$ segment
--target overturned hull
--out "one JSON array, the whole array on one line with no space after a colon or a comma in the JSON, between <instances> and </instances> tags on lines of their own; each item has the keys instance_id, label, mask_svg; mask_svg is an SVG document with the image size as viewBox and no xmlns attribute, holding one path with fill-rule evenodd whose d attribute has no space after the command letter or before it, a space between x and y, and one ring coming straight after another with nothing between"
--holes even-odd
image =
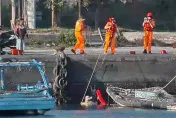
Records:
<instances>
[{"instance_id":1,"label":"overturned hull","mask_svg":"<svg viewBox=\"0 0 176 118\"><path fill-rule=\"evenodd\" d=\"M160 87L145 88L141 89L126 89L120 88L116 86L108 85L106 89L106 91L110 97L114 100L115 103L122 107L128 107L141 108L145 108L162 109L167 109L167 106L174 104L174 96L173 96L169 94L163 89Z\"/></svg>"}]
</instances>

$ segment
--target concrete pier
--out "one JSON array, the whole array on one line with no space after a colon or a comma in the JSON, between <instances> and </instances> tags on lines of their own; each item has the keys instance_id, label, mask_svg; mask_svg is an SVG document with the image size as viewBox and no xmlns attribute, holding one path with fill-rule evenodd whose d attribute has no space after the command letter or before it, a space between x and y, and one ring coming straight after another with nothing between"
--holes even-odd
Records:
<instances>
[{"instance_id":1,"label":"concrete pier","mask_svg":"<svg viewBox=\"0 0 176 118\"><path fill-rule=\"evenodd\" d=\"M142 54L142 47L130 47L128 48L117 48L116 50L117 54L113 55L109 54L104 56L102 49L87 49L84 51L88 52L84 55L79 55L81 54L75 55L71 54L70 49L68 49L65 51L69 58L69 62L67 68L68 72L69 90L69 94L78 102L81 98L88 82L96 62L99 54L102 53L99 61L94 75L91 82L91 85L95 85L101 88L105 84L109 83L116 84L120 87L127 88L140 88L156 86L163 86L173 78L176 74L176 56L172 53L174 53L174 49L169 47L153 47L153 54ZM46 65L46 73L49 78L51 82L54 77L52 73L53 68L55 65L55 61L54 50L39 50L35 49L33 50L27 50L25 56L8 56L10 55L1 56L2 59L7 61L9 59L25 60L36 59L45 63ZM32 73L27 71L23 72L14 72L14 70L7 70L6 72L7 76L6 77L8 81L12 81L14 86L15 87L19 80L23 82L36 83L36 78L40 77L38 73L35 69L32 69ZM175 94L176 81L174 81L165 89L169 92ZM159 53L163 48L169 53L163 55ZM130 49L136 51L135 55L129 53ZM102 63L103 57L104 59L104 63ZM13 74L8 73L14 73Z\"/></svg>"}]
</instances>

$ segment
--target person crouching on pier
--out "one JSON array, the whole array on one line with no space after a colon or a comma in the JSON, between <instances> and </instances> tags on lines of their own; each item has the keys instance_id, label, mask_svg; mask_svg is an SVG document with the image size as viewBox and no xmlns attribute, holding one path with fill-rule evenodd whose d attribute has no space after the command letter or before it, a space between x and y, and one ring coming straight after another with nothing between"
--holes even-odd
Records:
<instances>
[{"instance_id":1,"label":"person crouching on pier","mask_svg":"<svg viewBox=\"0 0 176 118\"><path fill-rule=\"evenodd\" d=\"M111 53L114 54L115 53L116 41L116 33L118 29L117 25L116 24L115 18L112 17L111 19L110 17L104 28L106 30L105 35L105 41L104 50L104 54L106 54L108 49L109 45L111 45Z\"/></svg>"},{"instance_id":2,"label":"person crouching on pier","mask_svg":"<svg viewBox=\"0 0 176 118\"><path fill-rule=\"evenodd\" d=\"M18 37L16 41L16 48L18 51L18 55L22 55L24 51L25 43L25 39L24 39L26 35L27 39L28 37L27 31L24 24L24 20L25 19L21 18L19 19L19 23L16 27L16 33L15 33L17 36Z\"/></svg>"},{"instance_id":3,"label":"person crouching on pier","mask_svg":"<svg viewBox=\"0 0 176 118\"><path fill-rule=\"evenodd\" d=\"M85 21L84 23L85 19L81 18L80 18L76 21L75 28L75 36L77 40L77 41L75 45L72 49L71 51L75 54L76 54L76 49L79 48L80 50L80 54L84 54L85 53L84 50L84 40L83 33L82 33L85 28L86 28Z\"/></svg>"},{"instance_id":4,"label":"person crouching on pier","mask_svg":"<svg viewBox=\"0 0 176 118\"><path fill-rule=\"evenodd\" d=\"M148 14L147 12L147 17L144 18L144 21L142 26L143 26L144 33L143 46L144 50L143 53L146 54L147 52L147 46L148 48L148 53L151 54L152 39L153 37L153 30L155 27L155 21L152 17L152 13L150 11Z\"/></svg>"}]
</instances>

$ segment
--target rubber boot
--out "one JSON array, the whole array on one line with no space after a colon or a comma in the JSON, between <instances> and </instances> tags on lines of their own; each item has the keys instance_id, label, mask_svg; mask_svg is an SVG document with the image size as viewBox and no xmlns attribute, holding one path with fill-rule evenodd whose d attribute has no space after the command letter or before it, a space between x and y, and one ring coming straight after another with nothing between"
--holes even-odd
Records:
<instances>
[{"instance_id":1,"label":"rubber boot","mask_svg":"<svg viewBox=\"0 0 176 118\"><path fill-rule=\"evenodd\" d=\"M85 52L83 51L81 51L80 54L85 54Z\"/></svg>"},{"instance_id":2,"label":"rubber boot","mask_svg":"<svg viewBox=\"0 0 176 118\"><path fill-rule=\"evenodd\" d=\"M20 55L20 50L18 50L18 55Z\"/></svg>"},{"instance_id":3,"label":"rubber boot","mask_svg":"<svg viewBox=\"0 0 176 118\"><path fill-rule=\"evenodd\" d=\"M104 52L105 56L107 53L108 52Z\"/></svg>"},{"instance_id":4,"label":"rubber boot","mask_svg":"<svg viewBox=\"0 0 176 118\"><path fill-rule=\"evenodd\" d=\"M145 49L143 52L143 54L147 54L147 50Z\"/></svg>"},{"instance_id":5,"label":"rubber boot","mask_svg":"<svg viewBox=\"0 0 176 118\"><path fill-rule=\"evenodd\" d=\"M75 54L76 54L75 50L71 49L71 52Z\"/></svg>"}]
</instances>

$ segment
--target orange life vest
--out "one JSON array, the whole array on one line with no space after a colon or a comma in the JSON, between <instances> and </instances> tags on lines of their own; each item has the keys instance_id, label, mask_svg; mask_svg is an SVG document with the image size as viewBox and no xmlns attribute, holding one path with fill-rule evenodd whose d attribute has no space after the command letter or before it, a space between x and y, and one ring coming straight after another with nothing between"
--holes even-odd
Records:
<instances>
[{"instance_id":1,"label":"orange life vest","mask_svg":"<svg viewBox=\"0 0 176 118\"><path fill-rule=\"evenodd\" d=\"M155 21L152 19L152 20L150 20L149 22L144 23L143 28L144 31L153 31L154 27L155 27ZM151 27L150 23L152 24L153 27ZM151 22L149 23L149 22Z\"/></svg>"},{"instance_id":2,"label":"orange life vest","mask_svg":"<svg viewBox=\"0 0 176 118\"><path fill-rule=\"evenodd\" d=\"M77 32L81 32L84 28L84 24L82 20L77 20L75 26L75 31Z\"/></svg>"},{"instance_id":3,"label":"orange life vest","mask_svg":"<svg viewBox=\"0 0 176 118\"><path fill-rule=\"evenodd\" d=\"M114 34L116 30L116 25L110 22L107 22L105 27L111 27L108 29L106 29L106 33L109 33Z\"/></svg>"}]
</instances>

